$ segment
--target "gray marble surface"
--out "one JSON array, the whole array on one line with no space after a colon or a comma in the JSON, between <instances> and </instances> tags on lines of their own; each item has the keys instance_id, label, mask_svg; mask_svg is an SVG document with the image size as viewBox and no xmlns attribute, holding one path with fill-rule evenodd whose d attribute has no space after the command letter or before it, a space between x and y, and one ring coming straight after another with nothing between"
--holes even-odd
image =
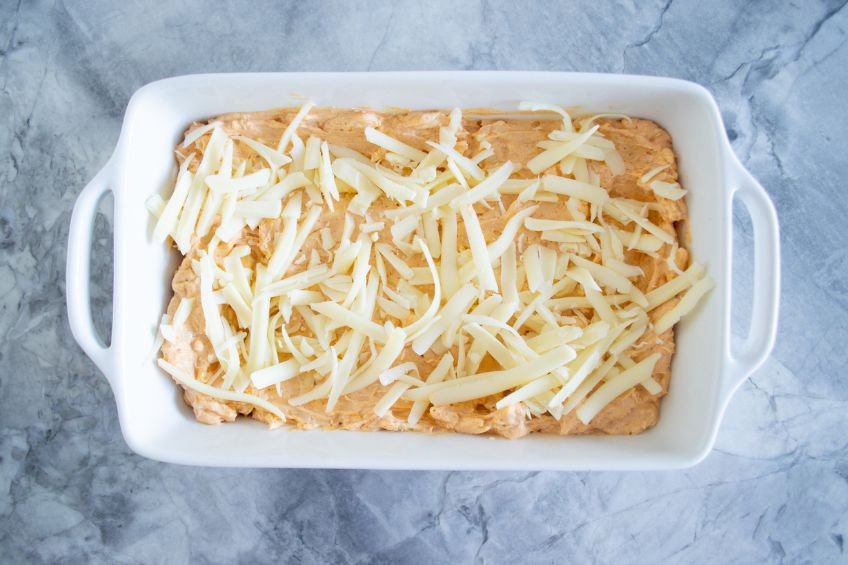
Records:
<instances>
[{"instance_id":1,"label":"gray marble surface","mask_svg":"<svg viewBox=\"0 0 848 565\"><path fill-rule=\"evenodd\" d=\"M751 2L682 0L612 4L596 2L336 2L332 3L39 1L0 1L0 562L143 563L224 562L568 562L670 563L848 562L848 315L848 249L845 133L848 129L847 10L844 2ZM770 192L780 214L784 255L782 321L775 353L732 400L714 452L695 469L660 473L427 473L201 469L159 464L132 454L121 438L110 388L71 338L64 306L65 249L70 209L79 191L105 162L116 142L124 108L132 92L149 81L178 74L214 71L361 70L368 69L538 69L658 74L698 81L717 95L736 153ZM94 265L93 297L98 325L108 332L111 285L109 260ZM736 267L737 333L742 333L751 294L750 271ZM751 257L751 229L744 212L736 210L734 243L739 261ZM97 225L97 244L110 251L109 213Z\"/></svg>"}]
</instances>

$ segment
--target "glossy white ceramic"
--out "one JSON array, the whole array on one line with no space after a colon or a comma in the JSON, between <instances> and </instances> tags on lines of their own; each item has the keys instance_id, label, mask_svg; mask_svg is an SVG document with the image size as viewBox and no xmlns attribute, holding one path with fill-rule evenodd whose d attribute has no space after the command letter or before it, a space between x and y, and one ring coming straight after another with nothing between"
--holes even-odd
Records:
<instances>
[{"instance_id":1,"label":"glossy white ceramic","mask_svg":"<svg viewBox=\"0 0 848 565\"><path fill-rule=\"evenodd\" d=\"M195 75L161 80L139 89L129 102L119 142L111 158L81 193L74 208L68 245L67 296L70 324L77 341L105 375L114 391L123 435L132 449L149 458L185 464L255 467L309 467L421 469L661 469L685 467L700 461L711 449L727 403L739 384L768 357L776 333L779 286L779 243L776 213L765 191L741 165L729 146L715 101L706 89L683 80L639 76L533 72L403 72L399 73L296 73ZM563 437L539 435L514 441L454 434L425 435L412 433L269 430L253 420L212 427L197 423L179 396L175 384L156 367L151 355L155 327L171 293L169 283L176 261L175 254L150 239L151 223L144 200L172 183L175 167L172 150L189 122L229 111L251 111L303 103L309 97L320 105L424 108L481 107L513 110L521 100L538 100L595 111L613 111L655 120L670 132L679 160L681 182L688 188L693 257L706 264L717 285L704 303L679 326L670 393L664 400L659 425L643 434L629 437ZM111 345L106 348L94 330L89 309L89 269L92 226L98 201L108 190L114 194L114 307ZM748 337L732 354L730 342L732 203L737 196L752 217L755 256L753 309Z\"/></svg>"}]
</instances>

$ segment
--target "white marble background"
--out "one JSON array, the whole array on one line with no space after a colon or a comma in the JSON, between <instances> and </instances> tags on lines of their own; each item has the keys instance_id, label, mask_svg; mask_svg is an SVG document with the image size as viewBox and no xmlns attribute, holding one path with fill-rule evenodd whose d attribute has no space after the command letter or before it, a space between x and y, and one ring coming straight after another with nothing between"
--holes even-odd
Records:
<instances>
[{"instance_id":1,"label":"white marble background","mask_svg":"<svg viewBox=\"0 0 848 565\"><path fill-rule=\"evenodd\" d=\"M848 296L847 97L846 2L709 1L532 3L528 2L210 2L10 1L0 1L0 562L153 563L278 561L312 563L566 562L671 563L845 562L848 533ZM64 259L70 208L81 188L105 162L115 144L127 99L141 85L166 76L209 71L347 70L367 69L531 69L646 73L679 77L705 84L718 98L736 152L770 192L781 217L784 257L781 330L773 357L732 400L714 452L693 470L659 473L427 473L200 469L164 465L133 455L122 441L110 388L70 336L64 305ZM99 327L109 329L111 283L108 257L95 264L94 301ZM750 272L737 266L738 326L742 329L751 294ZM751 230L745 214L737 211L735 242L739 259L750 256ZM101 219L96 237L109 250L110 225Z\"/></svg>"}]
</instances>

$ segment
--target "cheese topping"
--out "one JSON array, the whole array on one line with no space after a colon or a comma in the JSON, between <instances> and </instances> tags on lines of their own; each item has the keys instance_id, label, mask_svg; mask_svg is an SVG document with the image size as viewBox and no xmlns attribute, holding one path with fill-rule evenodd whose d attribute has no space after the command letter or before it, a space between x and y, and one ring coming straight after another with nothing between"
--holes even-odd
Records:
<instances>
[{"instance_id":1,"label":"cheese topping","mask_svg":"<svg viewBox=\"0 0 848 565\"><path fill-rule=\"evenodd\" d=\"M212 347L202 364L210 378L203 381L184 366L160 359L160 366L185 388L221 401L251 404L282 423L288 410L299 410L318 402L331 415L349 397L372 393L371 415L385 422L401 413L403 426L415 428L444 413L445 407L480 403L495 407L493 414L549 415L563 421L574 410L584 426L624 393L641 385L644 394L661 395L668 384L653 377L663 355L644 353L644 341L657 340L696 306L713 285L700 264L687 265L674 233L654 215L686 195L668 164L634 172L596 118L576 120L565 109L545 103L521 103L520 110L557 115L562 126L548 131L532 157L504 157L485 126L469 141L460 110L455 110L425 138L384 127L378 119L360 130L362 139L347 148L315 133L311 101L293 116L276 142L230 132L222 119L190 129L180 147L194 150L183 158L169 199L153 196L146 204L155 218L154 239L171 238L183 254L191 256L198 282L197 299L184 295L159 327L167 347L177 347L196 314L202 316L201 333ZM649 200L639 201L610 189L608 180L619 175L636 175ZM670 274L644 286L657 273L639 263L645 257L663 264ZM344 219L343 225L326 221L328 213Z\"/></svg>"}]
</instances>

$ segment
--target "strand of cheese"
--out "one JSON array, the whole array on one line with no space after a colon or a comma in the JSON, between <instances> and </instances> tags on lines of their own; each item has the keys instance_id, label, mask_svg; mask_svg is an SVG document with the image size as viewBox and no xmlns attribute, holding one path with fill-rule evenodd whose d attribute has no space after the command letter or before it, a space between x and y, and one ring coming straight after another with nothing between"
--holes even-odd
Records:
<instances>
[{"instance_id":1,"label":"strand of cheese","mask_svg":"<svg viewBox=\"0 0 848 565\"><path fill-rule=\"evenodd\" d=\"M450 325L461 316L477 296L478 290L473 285L467 284L460 289L447 301L442 309L438 311L439 320L433 320L422 333L423 328L417 329L419 335L412 342L412 350L422 356L442 334L449 329Z\"/></svg>"},{"instance_id":2,"label":"strand of cheese","mask_svg":"<svg viewBox=\"0 0 848 565\"><path fill-rule=\"evenodd\" d=\"M546 191L583 200L595 205L602 206L609 201L609 196L606 190L585 182L573 179L551 175L545 175L542 179L542 186Z\"/></svg>"},{"instance_id":3,"label":"strand of cheese","mask_svg":"<svg viewBox=\"0 0 848 565\"><path fill-rule=\"evenodd\" d=\"M202 126L198 127L186 133L184 140L180 147L186 148L197 140L214 129L223 126L222 122L218 121L214 121Z\"/></svg>"},{"instance_id":4,"label":"strand of cheese","mask_svg":"<svg viewBox=\"0 0 848 565\"><path fill-rule=\"evenodd\" d=\"M213 131L193 178L178 224L173 234L174 241L182 253L186 254L194 238L196 225L207 191L205 184L206 177L213 173L218 166L223 148L226 141L226 135L221 128L215 128Z\"/></svg>"},{"instance_id":5,"label":"strand of cheese","mask_svg":"<svg viewBox=\"0 0 848 565\"><path fill-rule=\"evenodd\" d=\"M224 390L199 382L192 376L169 363L163 359L158 359L158 365L182 385L195 391L211 397L229 401L242 402L255 405L271 413L281 420L281 422L285 422L286 418L284 414L278 407L264 399L253 395Z\"/></svg>"},{"instance_id":6,"label":"strand of cheese","mask_svg":"<svg viewBox=\"0 0 848 565\"><path fill-rule=\"evenodd\" d=\"M506 161L500 167L472 189L456 197L450 202L450 206L454 209L459 209L461 206L474 204L476 202L483 200L496 193L501 186L515 170L514 164L510 161Z\"/></svg>"},{"instance_id":7,"label":"strand of cheese","mask_svg":"<svg viewBox=\"0 0 848 565\"><path fill-rule=\"evenodd\" d=\"M585 424L589 424L594 417L608 404L621 394L651 377L654 366L661 356L658 352L650 355L634 366L616 375L605 383L587 399L585 403L577 410L577 417Z\"/></svg>"},{"instance_id":8,"label":"strand of cheese","mask_svg":"<svg viewBox=\"0 0 848 565\"><path fill-rule=\"evenodd\" d=\"M370 142L387 150L407 158L412 161L422 161L428 154L396 139L377 130L372 127L366 127L364 131L365 138Z\"/></svg>"},{"instance_id":9,"label":"strand of cheese","mask_svg":"<svg viewBox=\"0 0 848 565\"><path fill-rule=\"evenodd\" d=\"M598 127L596 124L584 132L581 132L579 136L572 140L559 144L555 147L544 151L527 162L527 168L535 174L538 174L554 165L570 154L582 145L597 131Z\"/></svg>"},{"instance_id":10,"label":"strand of cheese","mask_svg":"<svg viewBox=\"0 0 848 565\"><path fill-rule=\"evenodd\" d=\"M444 354L437 364L427 377L425 382L428 384L436 384L442 382L448 376L454 365L454 358L449 352ZM416 426L429 405L429 400L415 400L407 419L409 426Z\"/></svg>"},{"instance_id":11,"label":"strand of cheese","mask_svg":"<svg viewBox=\"0 0 848 565\"><path fill-rule=\"evenodd\" d=\"M377 381L380 375L390 367L402 352L407 335L403 329L399 328L395 328L389 332L385 343L370 367L356 379L350 382L344 390L345 394L350 394L368 386Z\"/></svg>"},{"instance_id":12,"label":"strand of cheese","mask_svg":"<svg viewBox=\"0 0 848 565\"><path fill-rule=\"evenodd\" d=\"M654 324L654 331L658 334L665 332L678 322L684 316L693 310L697 305L699 300L715 285L710 277L705 277L696 283L687 291L676 305L670 310L662 315Z\"/></svg>"},{"instance_id":13,"label":"strand of cheese","mask_svg":"<svg viewBox=\"0 0 848 565\"><path fill-rule=\"evenodd\" d=\"M552 104L535 102L523 101L518 106L519 110L537 112L551 112L561 115L563 122L563 131L568 132L573 132L573 125L571 117L566 110L558 106Z\"/></svg>"},{"instance_id":14,"label":"strand of cheese","mask_svg":"<svg viewBox=\"0 0 848 565\"><path fill-rule=\"evenodd\" d=\"M457 379L449 382L448 387L437 390L431 395L430 400L434 405L450 404L492 395L529 382L564 365L575 357L577 353L569 346L563 345L551 351L512 369L480 374L475 376L475 380L469 382L469 377Z\"/></svg>"},{"instance_id":15,"label":"strand of cheese","mask_svg":"<svg viewBox=\"0 0 848 565\"><path fill-rule=\"evenodd\" d=\"M465 204L460 209L461 214L471 250L472 258L477 270L476 274L482 291L497 291L498 289L491 262L488 255L487 247L477 215L471 204Z\"/></svg>"},{"instance_id":16,"label":"strand of cheese","mask_svg":"<svg viewBox=\"0 0 848 565\"><path fill-rule=\"evenodd\" d=\"M277 146L277 152L281 153L285 152L290 141L292 140L293 136L296 137L296 132L302 122L309 112L316 104L312 101L308 101L299 109L295 116L285 129Z\"/></svg>"},{"instance_id":17,"label":"strand of cheese","mask_svg":"<svg viewBox=\"0 0 848 565\"><path fill-rule=\"evenodd\" d=\"M282 152L275 150L263 144L245 136L237 135L232 138L239 141L246 145L260 156L269 166L272 170L276 171L291 161L289 157L285 156Z\"/></svg>"},{"instance_id":18,"label":"strand of cheese","mask_svg":"<svg viewBox=\"0 0 848 565\"><path fill-rule=\"evenodd\" d=\"M684 273L646 294L647 302L647 309L651 310L673 298L673 297L695 284L703 275L705 271L704 266L698 263L693 263Z\"/></svg>"}]
</instances>

